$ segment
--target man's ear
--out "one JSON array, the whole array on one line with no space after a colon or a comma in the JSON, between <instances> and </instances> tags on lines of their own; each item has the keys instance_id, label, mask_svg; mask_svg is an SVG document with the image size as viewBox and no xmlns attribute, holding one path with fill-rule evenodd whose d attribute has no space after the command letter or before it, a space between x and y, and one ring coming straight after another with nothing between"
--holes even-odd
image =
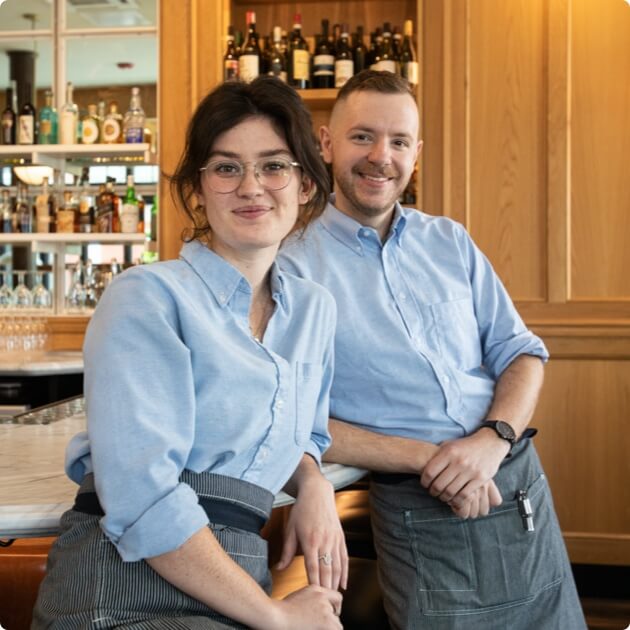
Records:
<instances>
[{"instance_id":1,"label":"man's ear","mask_svg":"<svg viewBox=\"0 0 630 630\"><path fill-rule=\"evenodd\" d=\"M301 185L298 197L298 201L300 205L304 205L310 201L315 193L315 186L312 180L308 176L304 175L301 181Z\"/></svg>"},{"instance_id":2,"label":"man's ear","mask_svg":"<svg viewBox=\"0 0 630 630\"><path fill-rule=\"evenodd\" d=\"M319 134L320 144L322 155L325 162L329 164L332 163L332 142L330 130L329 126L321 126L319 130Z\"/></svg>"}]
</instances>

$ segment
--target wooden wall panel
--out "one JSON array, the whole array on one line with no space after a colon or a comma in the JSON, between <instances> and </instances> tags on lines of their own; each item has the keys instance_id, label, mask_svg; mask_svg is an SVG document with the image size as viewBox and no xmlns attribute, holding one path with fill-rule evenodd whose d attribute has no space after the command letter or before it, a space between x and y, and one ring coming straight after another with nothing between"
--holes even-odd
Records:
<instances>
[{"instance_id":1,"label":"wooden wall panel","mask_svg":"<svg viewBox=\"0 0 630 630\"><path fill-rule=\"evenodd\" d=\"M575 0L573 4L572 27L572 163L571 272L572 298L630 299L630 176L630 6L621 1L608 0L597 3Z\"/></svg>"},{"instance_id":2,"label":"wooden wall panel","mask_svg":"<svg viewBox=\"0 0 630 630\"><path fill-rule=\"evenodd\" d=\"M546 121L544 71L545 7L543 0L523 0L508 2L492 0L476 0L470 5L469 22L469 143L469 229L476 241L492 261L512 295L518 299L543 300L546 295L546 163L545 157Z\"/></svg>"},{"instance_id":3,"label":"wooden wall panel","mask_svg":"<svg viewBox=\"0 0 630 630\"><path fill-rule=\"evenodd\" d=\"M621 542L628 538L620 548L624 551L618 560L630 565L630 484L630 459L628 455L627 422L630 415L630 360L571 360L552 360L546 368L546 381L533 423L541 430L536 439L537 447L553 490L559 519L566 538L580 540L587 532L592 545L609 544L611 536L619 535ZM573 561L584 562L584 549L581 557L572 556Z\"/></svg>"}]
</instances>

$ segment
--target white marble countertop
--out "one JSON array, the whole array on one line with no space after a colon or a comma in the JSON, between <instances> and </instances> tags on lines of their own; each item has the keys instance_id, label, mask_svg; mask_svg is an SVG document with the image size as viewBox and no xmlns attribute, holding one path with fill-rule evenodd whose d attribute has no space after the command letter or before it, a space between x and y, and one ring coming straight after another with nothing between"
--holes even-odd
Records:
<instances>
[{"instance_id":1,"label":"white marble countertop","mask_svg":"<svg viewBox=\"0 0 630 630\"><path fill-rule=\"evenodd\" d=\"M49 352L26 353L22 352L4 353L0 359L0 376L33 376L57 374L83 373L83 359L81 351L47 351Z\"/></svg>"},{"instance_id":2,"label":"white marble countertop","mask_svg":"<svg viewBox=\"0 0 630 630\"><path fill-rule=\"evenodd\" d=\"M72 506L78 486L66 477L63 466L65 447L70 438L85 427L85 417L83 413L78 413L67 418L48 424L0 424L0 539L50 536L58 535L60 516ZM324 464L323 472L337 490L363 477L366 471L337 464ZM288 505L294 499L282 492L275 497L274 506Z\"/></svg>"}]
</instances>

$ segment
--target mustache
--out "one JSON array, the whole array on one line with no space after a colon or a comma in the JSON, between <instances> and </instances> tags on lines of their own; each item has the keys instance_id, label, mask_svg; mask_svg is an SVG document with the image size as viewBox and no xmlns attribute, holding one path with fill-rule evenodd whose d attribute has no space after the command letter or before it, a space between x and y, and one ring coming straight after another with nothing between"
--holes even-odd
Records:
<instances>
[{"instance_id":1,"label":"mustache","mask_svg":"<svg viewBox=\"0 0 630 630\"><path fill-rule=\"evenodd\" d=\"M391 165L385 165L381 167L378 167L366 161L362 161L353 168L353 173L376 177L398 178L399 174L396 168Z\"/></svg>"}]
</instances>

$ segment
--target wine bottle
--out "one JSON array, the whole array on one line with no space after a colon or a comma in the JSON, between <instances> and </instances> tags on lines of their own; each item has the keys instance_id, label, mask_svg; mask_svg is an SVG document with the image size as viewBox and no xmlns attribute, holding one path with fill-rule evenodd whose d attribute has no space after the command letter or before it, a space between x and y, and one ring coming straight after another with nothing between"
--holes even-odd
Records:
<instances>
[{"instance_id":1,"label":"wine bottle","mask_svg":"<svg viewBox=\"0 0 630 630\"><path fill-rule=\"evenodd\" d=\"M261 57L261 53L259 45L258 34L256 31L256 15L254 11L249 11L245 14L248 27L248 36L246 42L243 44L239 58L239 76L242 81L246 82L250 82L260 75L260 71Z\"/></svg>"},{"instance_id":2,"label":"wine bottle","mask_svg":"<svg viewBox=\"0 0 630 630\"><path fill-rule=\"evenodd\" d=\"M297 89L307 89L310 85L309 79L310 73L310 54L308 45L302 34L301 13L294 14L293 29L290 38L289 71L289 83Z\"/></svg>"},{"instance_id":3,"label":"wine bottle","mask_svg":"<svg viewBox=\"0 0 630 630\"><path fill-rule=\"evenodd\" d=\"M234 28L231 24L228 28L227 43L226 51L223 60L223 80L226 81L237 80L239 76L239 64L238 57L234 40Z\"/></svg>"},{"instance_id":4,"label":"wine bottle","mask_svg":"<svg viewBox=\"0 0 630 630\"><path fill-rule=\"evenodd\" d=\"M121 232L126 233L135 233L138 231L139 215L139 204L136 196L134 182L134 175L127 175L127 187L125 196L122 202L120 217Z\"/></svg>"},{"instance_id":5,"label":"wine bottle","mask_svg":"<svg viewBox=\"0 0 630 630\"><path fill-rule=\"evenodd\" d=\"M349 29L347 24L342 24L341 32L336 54L335 63L335 88L341 88L354 74L354 65L353 56L348 42L349 36Z\"/></svg>"},{"instance_id":6,"label":"wine bottle","mask_svg":"<svg viewBox=\"0 0 630 630\"><path fill-rule=\"evenodd\" d=\"M286 52L283 48L282 39L282 30L280 26L275 26L273 29L273 46L269 66L268 74L271 76L275 76L286 83L288 81L287 70L287 63Z\"/></svg>"},{"instance_id":7,"label":"wine bottle","mask_svg":"<svg viewBox=\"0 0 630 630\"><path fill-rule=\"evenodd\" d=\"M321 23L322 27L322 32L318 41L313 61L313 88L321 89L334 87L335 79L335 59L329 39L329 19L322 19Z\"/></svg>"},{"instance_id":8,"label":"wine bottle","mask_svg":"<svg viewBox=\"0 0 630 630\"><path fill-rule=\"evenodd\" d=\"M364 43L364 30L362 25L357 26L357 31L354 43L353 54L354 68L354 72L359 73L367 67L367 49Z\"/></svg>"},{"instance_id":9,"label":"wine bottle","mask_svg":"<svg viewBox=\"0 0 630 630\"><path fill-rule=\"evenodd\" d=\"M17 82L12 80L9 87L6 91L6 106L2 113L1 119L2 129L2 144L7 145L13 145L16 143L17 109Z\"/></svg>"},{"instance_id":10,"label":"wine bottle","mask_svg":"<svg viewBox=\"0 0 630 630\"><path fill-rule=\"evenodd\" d=\"M417 86L419 77L419 66L416 51L413 42L413 21L409 19L404 21L404 37L403 41L400 61L401 65L401 74L409 83L413 87Z\"/></svg>"},{"instance_id":11,"label":"wine bottle","mask_svg":"<svg viewBox=\"0 0 630 630\"><path fill-rule=\"evenodd\" d=\"M32 87L30 84L26 84L26 91L27 97L22 106L18 115L17 138L17 144L24 145L31 145L35 143L35 130L36 110L30 100L30 96L32 92Z\"/></svg>"},{"instance_id":12,"label":"wine bottle","mask_svg":"<svg viewBox=\"0 0 630 630\"><path fill-rule=\"evenodd\" d=\"M388 71L396 74L398 70L398 64L394 58L391 43L391 27L390 23L386 22L383 29L379 56L374 65L374 70L384 71Z\"/></svg>"}]
</instances>

